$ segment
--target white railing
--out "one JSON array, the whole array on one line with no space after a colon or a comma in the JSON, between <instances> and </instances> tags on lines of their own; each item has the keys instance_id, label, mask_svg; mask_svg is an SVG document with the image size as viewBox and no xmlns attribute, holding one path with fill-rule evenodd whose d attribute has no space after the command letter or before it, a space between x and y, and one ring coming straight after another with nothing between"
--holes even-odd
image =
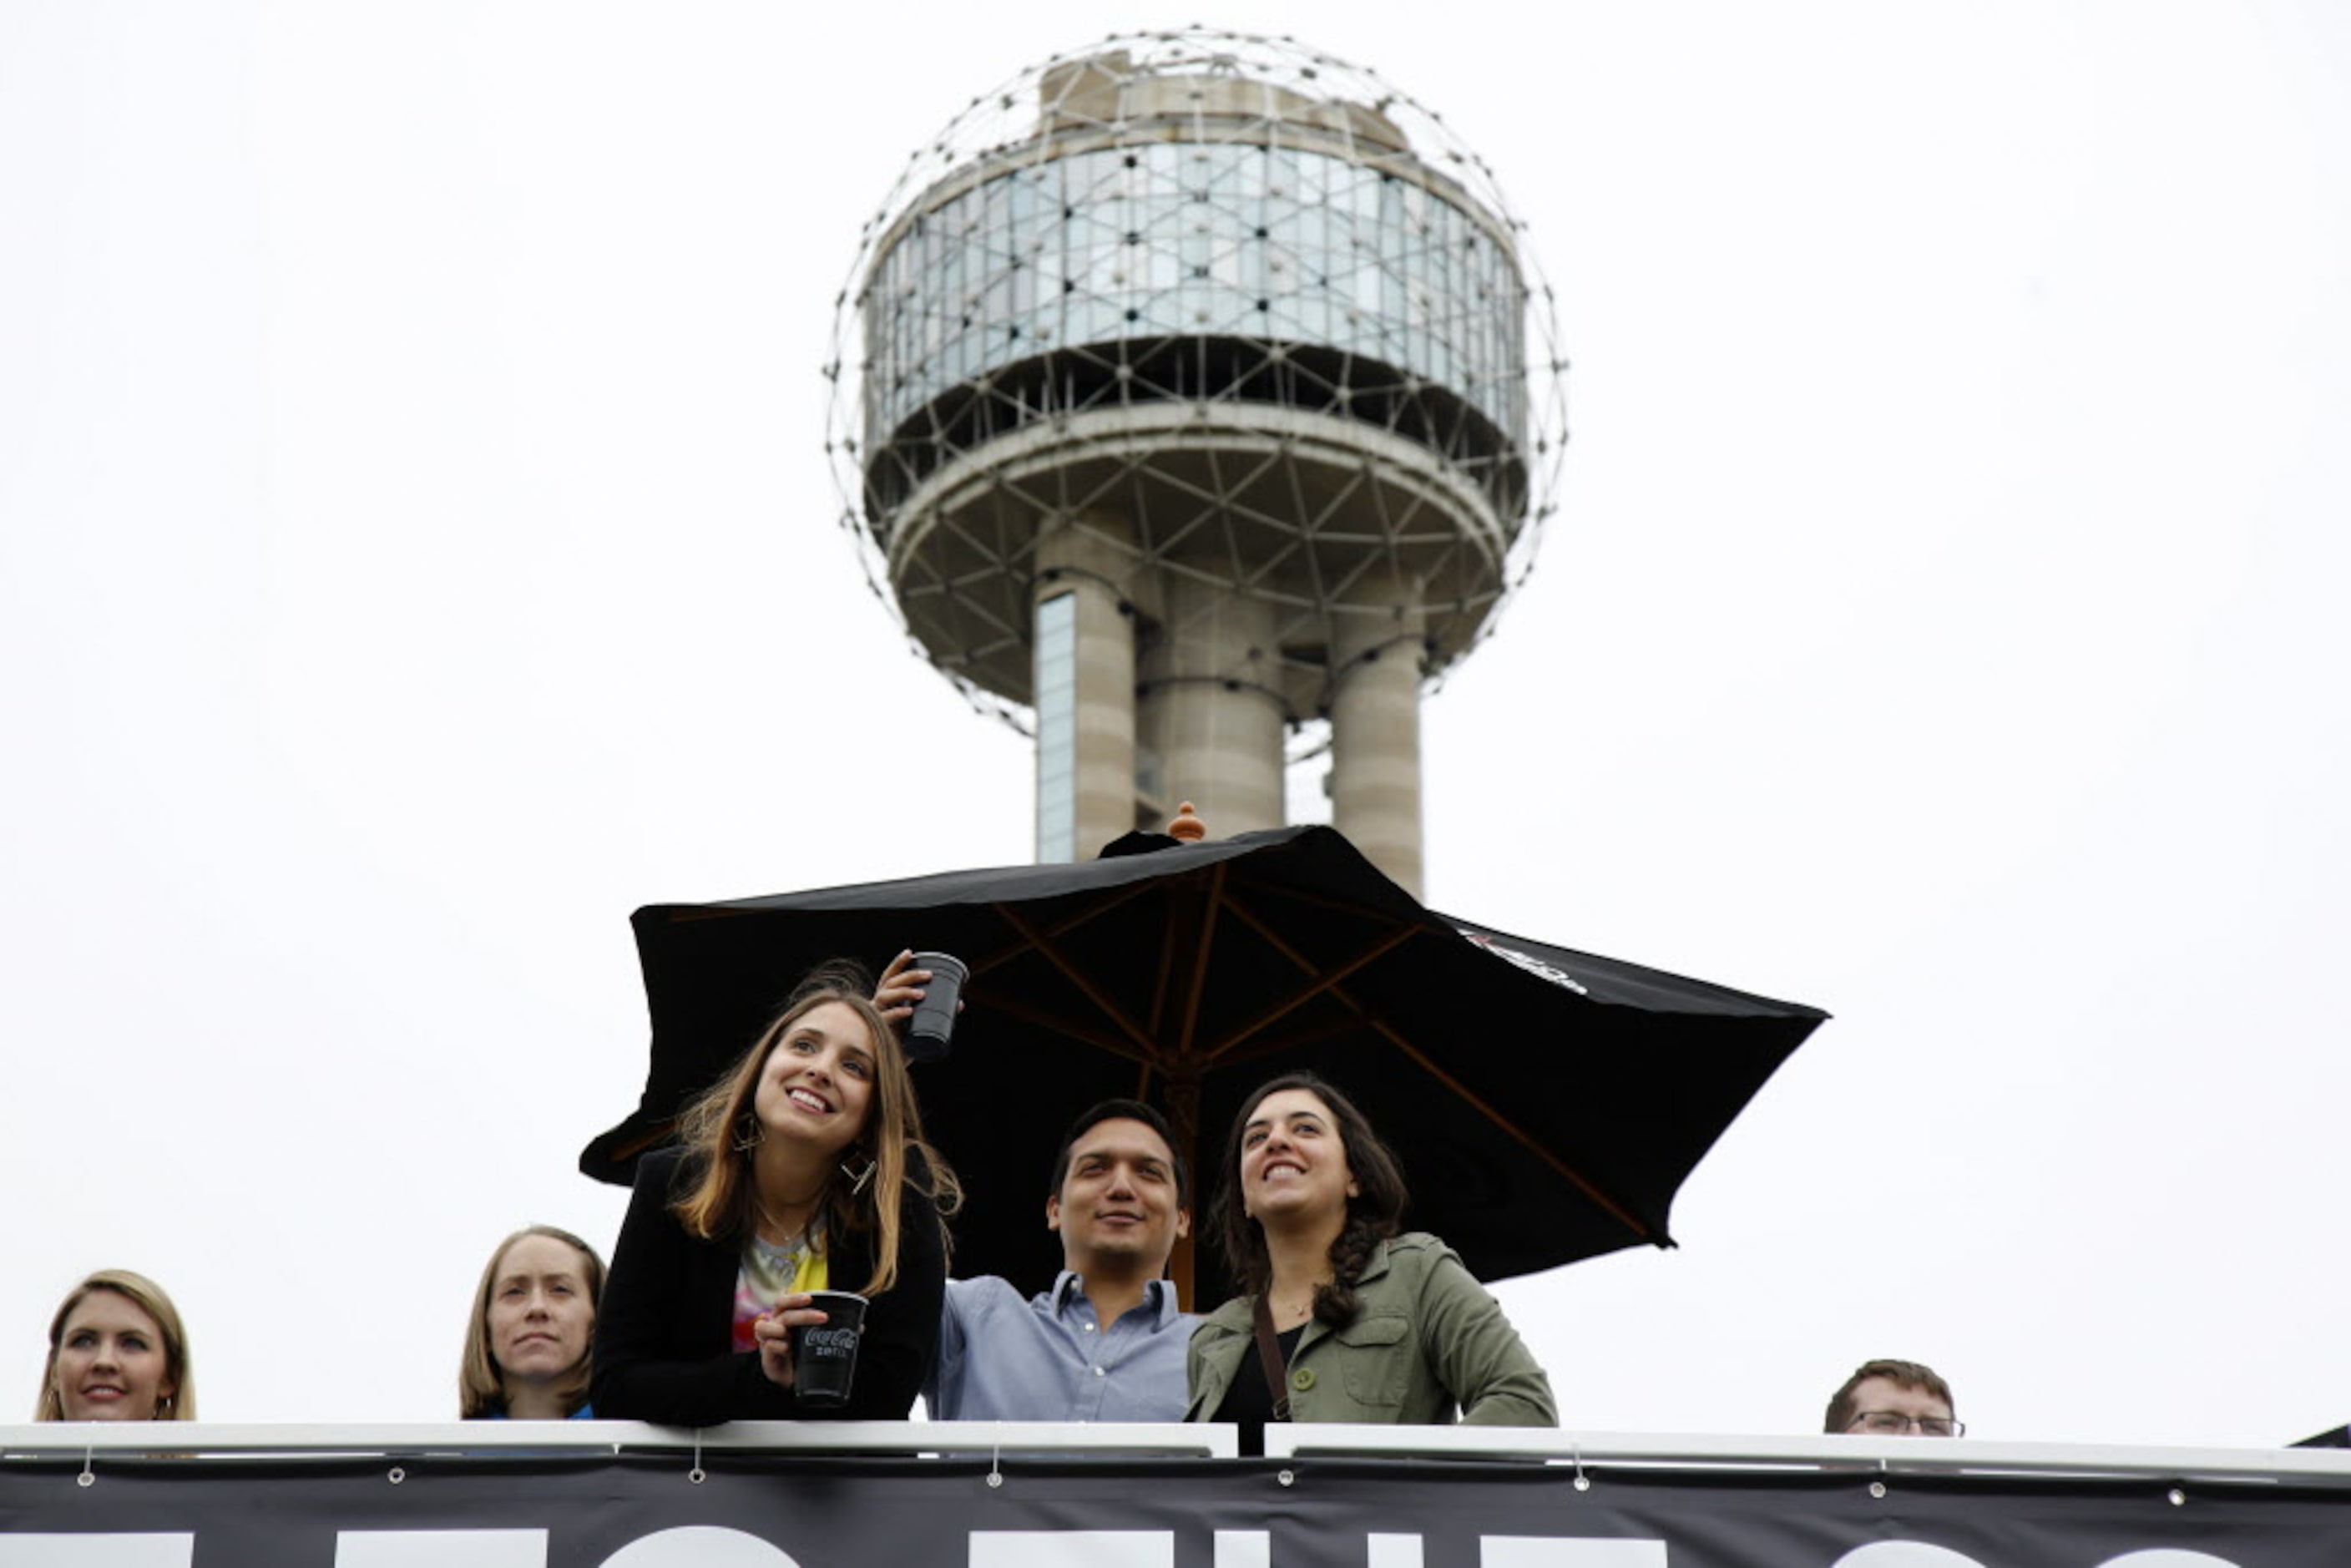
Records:
<instances>
[{"instance_id":1,"label":"white railing","mask_svg":"<svg viewBox=\"0 0 2351 1568\"><path fill-rule=\"evenodd\" d=\"M948 1422L740 1422L698 1430L616 1421L494 1422L357 1425L67 1423L0 1426L0 1459L106 1455L346 1457L492 1454L523 1449L535 1455L720 1452L821 1453L881 1456L993 1455L1021 1458L1103 1456L1229 1459L1238 1457L1236 1428L1217 1425ZM1354 1458L1532 1460L1572 1467L1628 1466L1695 1470L1818 1469L1918 1474L2101 1477L2351 1487L2351 1449L2240 1449L1987 1442L1974 1438L1590 1433L1510 1427L1276 1425L1266 1430L1267 1458Z\"/></svg>"},{"instance_id":2,"label":"white railing","mask_svg":"<svg viewBox=\"0 0 2351 1568\"><path fill-rule=\"evenodd\" d=\"M1135 1423L1081 1424L1008 1422L738 1422L700 1430L617 1421L483 1421L426 1424L333 1425L89 1422L0 1426L0 1458L126 1453L141 1455L318 1457L451 1455L526 1449L533 1454L716 1451L816 1452L874 1455L1098 1453L1128 1456L1232 1458L1238 1455L1236 1430L1228 1426Z\"/></svg>"},{"instance_id":3,"label":"white railing","mask_svg":"<svg viewBox=\"0 0 2351 1568\"><path fill-rule=\"evenodd\" d=\"M1393 1426L1281 1425L1267 1427L1266 1456L1272 1458L1352 1457L1533 1459L1583 1466L1623 1465L1686 1469L1818 1469L1918 1474L2027 1475L2351 1485L2351 1449L2244 1449L1988 1442L1971 1438L1842 1436L1629 1435L1491 1427L1405 1427Z\"/></svg>"}]
</instances>

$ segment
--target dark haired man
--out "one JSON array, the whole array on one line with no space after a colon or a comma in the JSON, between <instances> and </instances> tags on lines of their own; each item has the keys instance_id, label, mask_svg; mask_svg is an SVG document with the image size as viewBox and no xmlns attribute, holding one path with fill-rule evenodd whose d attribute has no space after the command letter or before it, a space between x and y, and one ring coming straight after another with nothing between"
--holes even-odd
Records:
<instances>
[{"instance_id":1,"label":"dark haired man","mask_svg":"<svg viewBox=\"0 0 2351 1568\"><path fill-rule=\"evenodd\" d=\"M1113 1099L1088 1109L1074 1122L1057 1152L1046 1208L1047 1225L1062 1238L1064 1269L1050 1291L1024 1301L1008 1281L994 1276L947 1281L937 1354L924 1395L935 1419L1069 1421L1178 1421L1186 1406L1186 1351L1194 1319L1177 1310L1173 1287L1163 1276L1176 1240L1190 1231L1188 1177L1164 1116L1141 1102Z\"/></svg>"},{"instance_id":2,"label":"dark haired man","mask_svg":"<svg viewBox=\"0 0 2351 1568\"><path fill-rule=\"evenodd\" d=\"M1825 1433L1891 1436L1957 1437L1964 1433L1964 1424L1955 1419L1955 1402L1949 1384L1930 1368L1915 1362L1882 1359L1864 1363L1838 1390L1826 1408Z\"/></svg>"}]
</instances>

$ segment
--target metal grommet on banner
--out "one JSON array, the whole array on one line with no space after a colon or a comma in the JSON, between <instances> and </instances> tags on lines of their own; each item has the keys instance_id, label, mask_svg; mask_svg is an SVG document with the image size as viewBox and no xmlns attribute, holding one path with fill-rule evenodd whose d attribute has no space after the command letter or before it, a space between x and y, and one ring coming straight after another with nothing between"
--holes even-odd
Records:
<instances>
[{"instance_id":1,"label":"metal grommet on banner","mask_svg":"<svg viewBox=\"0 0 2351 1568\"><path fill-rule=\"evenodd\" d=\"M1004 1483L1000 1467L1001 1422L998 1422L993 1431L991 1449L991 1469L986 1479L986 1485L992 1490L1000 1489Z\"/></svg>"},{"instance_id":2,"label":"metal grommet on banner","mask_svg":"<svg viewBox=\"0 0 2351 1568\"><path fill-rule=\"evenodd\" d=\"M1868 1490L1869 1495L1874 1499L1884 1499L1887 1493L1886 1484L1881 1480L1873 1480L1870 1484Z\"/></svg>"},{"instance_id":3,"label":"metal grommet on banner","mask_svg":"<svg viewBox=\"0 0 2351 1568\"><path fill-rule=\"evenodd\" d=\"M1592 1484L1583 1467L1580 1451L1580 1445L1573 1445L1571 1449L1575 1471L1573 1482L1573 1489L1581 1492L1589 1492Z\"/></svg>"},{"instance_id":4,"label":"metal grommet on banner","mask_svg":"<svg viewBox=\"0 0 2351 1568\"><path fill-rule=\"evenodd\" d=\"M702 1464L701 1449L702 1446L702 1429L695 1427L694 1435L694 1446L692 1465L687 1476L690 1484L700 1485L706 1479L706 1474Z\"/></svg>"},{"instance_id":5,"label":"metal grommet on banner","mask_svg":"<svg viewBox=\"0 0 2351 1568\"><path fill-rule=\"evenodd\" d=\"M84 1465L77 1479L77 1485L84 1489L93 1485L95 1480L93 1466L94 1446L86 1448Z\"/></svg>"},{"instance_id":6,"label":"metal grommet on banner","mask_svg":"<svg viewBox=\"0 0 2351 1568\"><path fill-rule=\"evenodd\" d=\"M1279 1484L1285 1488L1293 1487L1295 1480L1295 1476L1293 1471L1288 1469L1283 1469L1278 1472L1277 1479Z\"/></svg>"},{"instance_id":7,"label":"metal grommet on banner","mask_svg":"<svg viewBox=\"0 0 2351 1568\"><path fill-rule=\"evenodd\" d=\"M395 1465L388 1471L387 1479L392 1485L400 1485L405 1480L405 1472L402 1467Z\"/></svg>"},{"instance_id":8,"label":"metal grommet on banner","mask_svg":"<svg viewBox=\"0 0 2351 1568\"><path fill-rule=\"evenodd\" d=\"M2167 1495L2169 1502L2175 1507L2184 1506L2187 1500L2187 1497L2183 1490L2175 1487L2169 1490Z\"/></svg>"}]
</instances>

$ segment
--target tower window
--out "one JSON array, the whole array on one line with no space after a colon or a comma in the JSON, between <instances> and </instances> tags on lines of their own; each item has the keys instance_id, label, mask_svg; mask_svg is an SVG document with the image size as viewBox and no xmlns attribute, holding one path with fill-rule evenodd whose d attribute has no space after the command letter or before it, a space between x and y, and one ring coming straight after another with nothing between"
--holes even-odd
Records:
<instances>
[{"instance_id":1,"label":"tower window","mask_svg":"<svg viewBox=\"0 0 2351 1568\"><path fill-rule=\"evenodd\" d=\"M1035 612L1034 666L1037 752L1037 856L1040 862L1065 862L1076 860L1076 698L1075 593L1065 591L1040 601Z\"/></svg>"}]
</instances>

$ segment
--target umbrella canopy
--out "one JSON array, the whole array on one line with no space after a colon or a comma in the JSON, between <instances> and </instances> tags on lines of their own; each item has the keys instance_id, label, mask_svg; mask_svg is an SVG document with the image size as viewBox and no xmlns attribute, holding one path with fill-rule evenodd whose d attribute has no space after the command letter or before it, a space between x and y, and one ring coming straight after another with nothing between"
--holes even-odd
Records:
<instances>
[{"instance_id":1,"label":"umbrella canopy","mask_svg":"<svg viewBox=\"0 0 2351 1568\"><path fill-rule=\"evenodd\" d=\"M1377 871L1335 830L1310 825L1192 844L1134 834L1094 862L964 872L718 904L645 906L633 918L653 1025L651 1073L637 1111L582 1152L583 1172L626 1183L638 1155L668 1137L675 1113L752 1042L809 967L841 955L876 965L904 946L954 952L972 967L950 1057L914 1070L928 1131L964 1179L967 1203L955 1228L958 1274L1001 1273L1027 1289L1043 1288L1060 1263L1042 1216L1053 1153L1070 1119L1104 1097L1139 1097L1165 1110L1195 1173L1195 1215L1214 1189L1224 1133L1247 1093L1273 1074L1306 1067L1344 1089L1398 1153L1412 1197L1409 1223L1442 1235L1482 1280L1531 1272L1639 1243L1669 1246L1668 1208L1679 1185L1745 1104L1826 1014L1510 936L1426 909ZM1197 1300L1220 1300L1225 1281L1204 1255Z\"/></svg>"}]
</instances>

